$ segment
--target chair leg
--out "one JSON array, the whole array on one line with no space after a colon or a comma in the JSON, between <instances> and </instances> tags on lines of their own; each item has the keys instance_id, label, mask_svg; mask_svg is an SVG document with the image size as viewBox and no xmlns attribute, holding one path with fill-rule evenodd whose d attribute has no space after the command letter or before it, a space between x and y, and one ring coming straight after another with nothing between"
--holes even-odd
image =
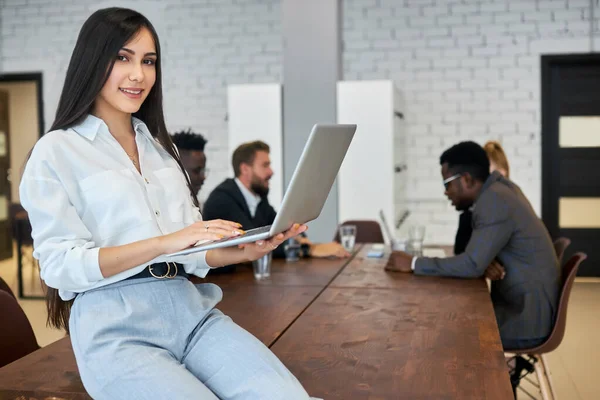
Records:
<instances>
[{"instance_id":1,"label":"chair leg","mask_svg":"<svg viewBox=\"0 0 600 400\"><path fill-rule=\"evenodd\" d=\"M549 386L550 392L553 400L557 400L556 392L554 388L550 370L545 356L544 354L540 355L541 361L541 362L545 371L545 375L546 375Z\"/></svg>"},{"instance_id":2,"label":"chair leg","mask_svg":"<svg viewBox=\"0 0 600 400\"><path fill-rule=\"evenodd\" d=\"M549 390L548 385L549 387L546 372L544 366L542 362L535 362L535 371L538 379L539 385L543 400L554 400Z\"/></svg>"},{"instance_id":3,"label":"chair leg","mask_svg":"<svg viewBox=\"0 0 600 400\"><path fill-rule=\"evenodd\" d=\"M530 393L530 392L523 388L523 387L520 386L516 389L520 392L522 392L526 394L530 398L534 400L537 400L537 397L536 397ZM515 394L515 400L517 397L515 392Z\"/></svg>"}]
</instances>

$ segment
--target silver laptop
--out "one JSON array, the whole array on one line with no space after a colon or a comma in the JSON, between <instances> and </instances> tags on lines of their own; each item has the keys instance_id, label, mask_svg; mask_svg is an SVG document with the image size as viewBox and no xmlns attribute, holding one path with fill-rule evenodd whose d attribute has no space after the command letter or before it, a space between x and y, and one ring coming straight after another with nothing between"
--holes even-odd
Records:
<instances>
[{"instance_id":1,"label":"silver laptop","mask_svg":"<svg viewBox=\"0 0 600 400\"><path fill-rule=\"evenodd\" d=\"M282 205L272 225L265 226L249 230L242 235L219 240L200 243L193 247L167 255L167 257L179 256L217 248L228 247L270 238L289 229L295 223L304 224L315 219L319 216L343 161L356 130L356 125L334 125L316 124L312 130L283 199Z\"/></svg>"},{"instance_id":2,"label":"silver laptop","mask_svg":"<svg viewBox=\"0 0 600 400\"><path fill-rule=\"evenodd\" d=\"M380 210L379 213L380 219L381 219L384 230L391 244L394 240L394 235L393 235L386 218L385 217L383 210Z\"/></svg>"}]
</instances>

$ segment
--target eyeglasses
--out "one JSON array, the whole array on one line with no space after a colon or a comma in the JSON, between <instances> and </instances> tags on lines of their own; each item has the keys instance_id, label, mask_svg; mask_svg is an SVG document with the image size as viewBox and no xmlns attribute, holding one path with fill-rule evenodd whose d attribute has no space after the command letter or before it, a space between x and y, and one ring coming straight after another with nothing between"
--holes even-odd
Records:
<instances>
[{"instance_id":1,"label":"eyeglasses","mask_svg":"<svg viewBox=\"0 0 600 400\"><path fill-rule=\"evenodd\" d=\"M444 180L443 181L444 188L447 190L450 183L451 182L457 179L463 175L460 173L458 174L456 174Z\"/></svg>"},{"instance_id":2,"label":"eyeglasses","mask_svg":"<svg viewBox=\"0 0 600 400\"><path fill-rule=\"evenodd\" d=\"M207 168L202 168L198 170L195 171L200 175L204 175L202 176L207 177L210 170Z\"/></svg>"}]
</instances>

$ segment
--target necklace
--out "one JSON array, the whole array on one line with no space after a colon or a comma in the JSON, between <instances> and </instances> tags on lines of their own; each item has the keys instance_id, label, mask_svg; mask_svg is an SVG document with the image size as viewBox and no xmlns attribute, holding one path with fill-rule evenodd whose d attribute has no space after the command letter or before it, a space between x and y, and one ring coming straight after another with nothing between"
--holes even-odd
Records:
<instances>
[{"instance_id":1,"label":"necklace","mask_svg":"<svg viewBox=\"0 0 600 400\"><path fill-rule=\"evenodd\" d=\"M137 163L134 156L133 156L126 152L126 153L132 162L135 167L137 168Z\"/></svg>"}]
</instances>

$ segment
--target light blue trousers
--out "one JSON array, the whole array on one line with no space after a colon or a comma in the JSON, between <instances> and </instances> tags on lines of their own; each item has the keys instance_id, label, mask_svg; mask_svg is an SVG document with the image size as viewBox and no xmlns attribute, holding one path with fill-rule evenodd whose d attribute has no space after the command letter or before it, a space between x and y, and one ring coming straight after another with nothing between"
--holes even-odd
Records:
<instances>
[{"instance_id":1,"label":"light blue trousers","mask_svg":"<svg viewBox=\"0 0 600 400\"><path fill-rule=\"evenodd\" d=\"M158 280L153 278L127 280L78 295L71 310L70 329L72 343L82 381L90 396L96 399L183 399L257 399L308 400L309 396L298 381L268 348L214 307L222 298L222 290L214 284L193 285L188 279L178 278Z\"/></svg>"}]
</instances>

